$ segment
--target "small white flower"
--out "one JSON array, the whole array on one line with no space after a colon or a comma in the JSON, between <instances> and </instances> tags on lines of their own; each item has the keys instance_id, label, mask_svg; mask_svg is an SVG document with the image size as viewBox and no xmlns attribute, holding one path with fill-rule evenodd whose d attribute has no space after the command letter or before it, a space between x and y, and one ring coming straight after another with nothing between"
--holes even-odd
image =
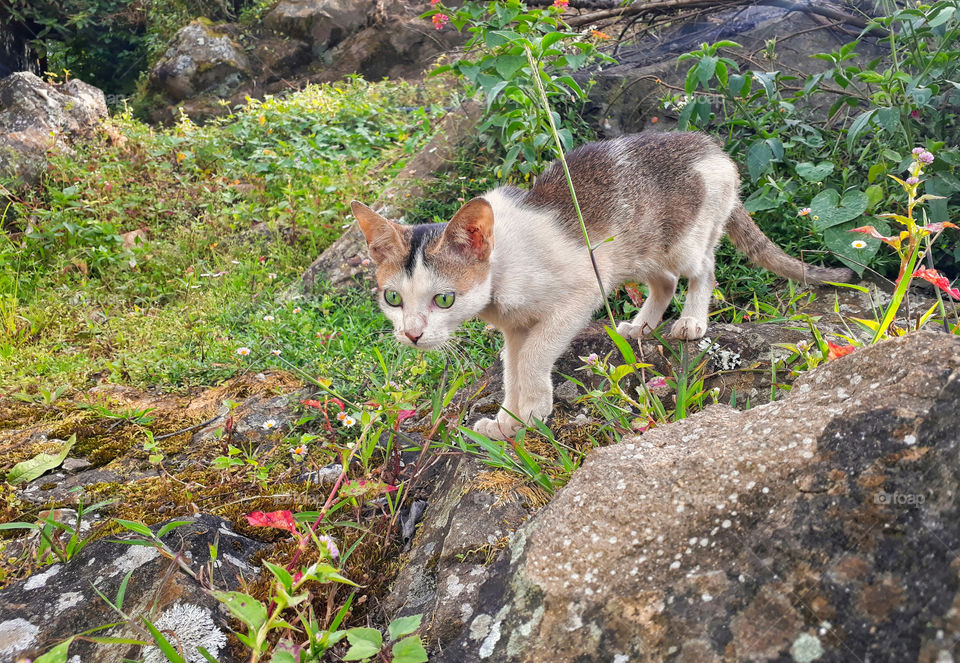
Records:
<instances>
[{"instance_id":1,"label":"small white flower","mask_svg":"<svg viewBox=\"0 0 960 663\"><path fill-rule=\"evenodd\" d=\"M859 239L851 241L851 246L855 249L859 250L863 249L867 247L867 243L864 240Z\"/></svg>"},{"instance_id":2,"label":"small white flower","mask_svg":"<svg viewBox=\"0 0 960 663\"><path fill-rule=\"evenodd\" d=\"M268 273L267 277L268 277L269 280L273 280L277 278L277 274L275 273Z\"/></svg>"},{"instance_id":3,"label":"small white flower","mask_svg":"<svg viewBox=\"0 0 960 663\"><path fill-rule=\"evenodd\" d=\"M250 348L246 347L241 347L236 350L237 354L241 356L246 356L250 354L251 352Z\"/></svg>"},{"instance_id":4,"label":"small white flower","mask_svg":"<svg viewBox=\"0 0 960 663\"><path fill-rule=\"evenodd\" d=\"M275 356L280 356L281 354L281 350L279 349L273 349L275 350L271 350L271 354Z\"/></svg>"},{"instance_id":5,"label":"small white flower","mask_svg":"<svg viewBox=\"0 0 960 663\"><path fill-rule=\"evenodd\" d=\"M342 425L349 428L356 424L356 420L352 416L346 415L342 420Z\"/></svg>"},{"instance_id":6,"label":"small white flower","mask_svg":"<svg viewBox=\"0 0 960 663\"><path fill-rule=\"evenodd\" d=\"M300 314L302 310L301 307L297 306L299 307L295 307L292 312L295 314Z\"/></svg>"},{"instance_id":7,"label":"small white flower","mask_svg":"<svg viewBox=\"0 0 960 663\"><path fill-rule=\"evenodd\" d=\"M262 427L265 430L270 430L276 427L279 423L274 419L269 419L263 422Z\"/></svg>"},{"instance_id":8,"label":"small white flower","mask_svg":"<svg viewBox=\"0 0 960 663\"><path fill-rule=\"evenodd\" d=\"M275 320L274 316L272 315L267 315L263 316L263 318L264 321L271 322Z\"/></svg>"}]
</instances>

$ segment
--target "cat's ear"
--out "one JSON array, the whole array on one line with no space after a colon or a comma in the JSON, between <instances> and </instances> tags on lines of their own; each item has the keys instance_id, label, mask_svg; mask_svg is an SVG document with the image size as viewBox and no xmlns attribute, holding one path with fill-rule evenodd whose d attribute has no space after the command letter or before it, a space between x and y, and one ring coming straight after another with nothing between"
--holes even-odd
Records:
<instances>
[{"instance_id":1,"label":"cat's ear","mask_svg":"<svg viewBox=\"0 0 960 663\"><path fill-rule=\"evenodd\" d=\"M468 202L458 211L447 225L440 246L453 251L463 257L479 261L484 261L488 260L493 248L494 242L493 230L494 218L491 205L484 198L475 198Z\"/></svg>"},{"instance_id":2,"label":"cat's ear","mask_svg":"<svg viewBox=\"0 0 960 663\"><path fill-rule=\"evenodd\" d=\"M378 264L394 259L400 259L405 254L403 237L400 226L384 218L365 205L357 201L352 201L351 209L367 241L369 254L372 261Z\"/></svg>"}]
</instances>

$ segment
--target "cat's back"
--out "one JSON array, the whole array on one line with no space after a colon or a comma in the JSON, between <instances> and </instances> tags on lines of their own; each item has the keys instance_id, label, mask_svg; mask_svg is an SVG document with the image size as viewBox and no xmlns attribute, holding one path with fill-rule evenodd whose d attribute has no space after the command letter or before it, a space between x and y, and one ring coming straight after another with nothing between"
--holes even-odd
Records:
<instances>
[{"instance_id":1,"label":"cat's back","mask_svg":"<svg viewBox=\"0 0 960 663\"><path fill-rule=\"evenodd\" d=\"M719 145L706 135L694 132L643 132L585 144L565 155L584 220L589 229L611 231L618 221L636 220L638 212L661 218L670 211L697 205L702 196L703 180L701 164L706 161L735 167ZM549 166L524 195L516 197L517 204L553 213L560 227L579 234L579 224L570 197L569 188L561 163L557 161Z\"/></svg>"}]
</instances>

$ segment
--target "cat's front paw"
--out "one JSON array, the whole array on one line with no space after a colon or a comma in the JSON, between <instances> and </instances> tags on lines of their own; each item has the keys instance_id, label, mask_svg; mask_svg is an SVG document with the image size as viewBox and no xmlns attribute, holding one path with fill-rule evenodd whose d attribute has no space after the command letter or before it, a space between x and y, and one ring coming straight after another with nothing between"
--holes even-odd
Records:
<instances>
[{"instance_id":1,"label":"cat's front paw","mask_svg":"<svg viewBox=\"0 0 960 663\"><path fill-rule=\"evenodd\" d=\"M505 440L513 437L521 427L521 423L510 417L507 421L502 421L498 418L486 418L478 420L473 426L474 431L488 438L495 440Z\"/></svg>"},{"instance_id":2,"label":"cat's front paw","mask_svg":"<svg viewBox=\"0 0 960 663\"><path fill-rule=\"evenodd\" d=\"M618 325L616 330L619 335L624 338L635 339L640 339L651 334L653 328L647 323L636 324L631 322L623 322Z\"/></svg>"},{"instance_id":3,"label":"cat's front paw","mask_svg":"<svg viewBox=\"0 0 960 663\"><path fill-rule=\"evenodd\" d=\"M707 326L706 322L697 319L693 317L682 317L675 322L671 328L669 335L670 338L682 340L695 340L703 337L706 331Z\"/></svg>"}]
</instances>

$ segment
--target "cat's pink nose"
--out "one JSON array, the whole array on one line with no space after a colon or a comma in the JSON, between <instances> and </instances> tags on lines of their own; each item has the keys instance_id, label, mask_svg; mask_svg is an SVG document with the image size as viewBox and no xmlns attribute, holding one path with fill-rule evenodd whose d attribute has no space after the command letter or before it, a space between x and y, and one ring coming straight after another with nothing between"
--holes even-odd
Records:
<instances>
[{"instance_id":1,"label":"cat's pink nose","mask_svg":"<svg viewBox=\"0 0 960 663\"><path fill-rule=\"evenodd\" d=\"M405 334L415 345L418 341L422 336L424 332L421 331L415 334L408 331L406 331Z\"/></svg>"}]
</instances>

